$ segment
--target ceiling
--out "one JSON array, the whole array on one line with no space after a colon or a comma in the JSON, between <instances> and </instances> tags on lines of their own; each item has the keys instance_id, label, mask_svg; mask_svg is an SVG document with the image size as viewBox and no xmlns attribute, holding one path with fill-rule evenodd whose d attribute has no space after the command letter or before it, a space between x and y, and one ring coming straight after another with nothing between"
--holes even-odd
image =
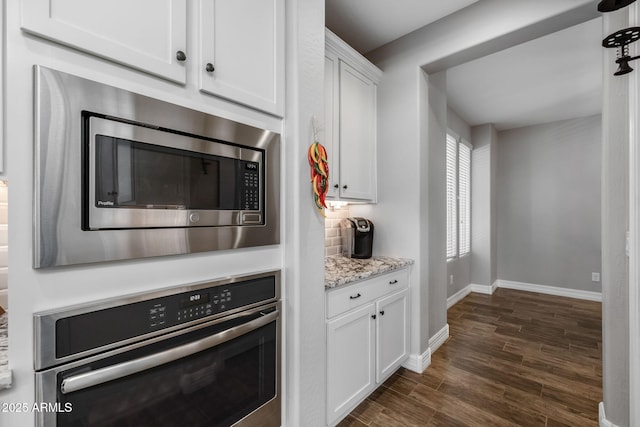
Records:
<instances>
[{"instance_id":1,"label":"ceiling","mask_svg":"<svg viewBox=\"0 0 640 427\"><path fill-rule=\"evenodd\" d=\"M396 0L392 1L384 0L325 0L325 18L327 27L358 51L363 54L392 41L404 35L474 3L479 0Z\"/></svg>"},{"instance_id":2,"label":"ceiling","mask_svg":"<svg viewBox=\"0 0 640 427\"><path fill-rule=\"evenodd\" d=\"M447 93L449 106L471 126L492 122L500 130L592 115L601 113L602 95L602 18L598 18L454 67L447 70ZM363 54L478 1L474 0L395 0L391 10L387 10L390 3L385 0L326 0L326 26Z\"/></svg>"},{"instance_id":3,"label":"ceiling","mask_svg":"<svg viewBox=\"0 0 640 427\"><path fill-rule=\"evenodd\" d=\"M604 50L601 46L602 19L598 18L452 68L447 70L447 87L448 105L471 126L492 123L500 130L599 114L602 108L602 56Z\"/></svg>"}]
</instances>

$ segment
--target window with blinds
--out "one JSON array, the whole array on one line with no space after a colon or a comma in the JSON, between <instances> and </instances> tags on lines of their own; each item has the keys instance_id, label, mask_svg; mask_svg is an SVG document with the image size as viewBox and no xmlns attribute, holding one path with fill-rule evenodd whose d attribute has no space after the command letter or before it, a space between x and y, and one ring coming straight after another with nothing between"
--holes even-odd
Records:
<instances>
[{"instance_id":1,"label":"window with blinds","mask_svg":"<svg viewBox=\"0 0 640 427\"><path fill-rule=\"evenodd\" d=\"M467 254L471 251L471 229L470 231L471 210L471 148L462 142L458 144L458 208L459 216L458 220L459 224L459 256Z\"/></svg>"},{"instance_id":2,"label":"window with blinds","mask_svg":"<svg viewBox=\"0 0 640 427\"><path fill-rule=\"evenodd\" d=\"M447 188L446 192L447 202L447 258L452 258L457 256L457 193L457 148L458 144L456 139L450 135L447 135L446 156L446 170Z\"/></svg>"},{"instance_id":3,"label":"window with blinds","mask_svg":"<svg viewBox=\"0 0 640 427\"><path fill-rule=\"evenodd\" d=\"M448 134L446 144L447 214L447 259L455 258L470 253L471 248L471 147L467 143L457 139L453 136Z\"/></svg>"}]
</instances>

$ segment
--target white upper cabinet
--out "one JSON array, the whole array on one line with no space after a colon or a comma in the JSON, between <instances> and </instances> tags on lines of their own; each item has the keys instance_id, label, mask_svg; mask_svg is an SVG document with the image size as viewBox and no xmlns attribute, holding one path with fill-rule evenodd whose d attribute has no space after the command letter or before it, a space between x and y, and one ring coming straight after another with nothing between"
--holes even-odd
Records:
<instances>
[{"instance_id":1,"label":"white upper cabinet","mask_svg":"<svg viewBox=\"0 0 640 427\"><path fill-rule=\"evenodd\" d=\"M283 112L284 84L284 0L200 0L200 40L201 44L199 77L201 90L227 98L281 116Z\"/></svg>"},{"instance_id":2,"label":"white upper cabinet","mask_svg":"<svg viewBox=\"0 0 640 427\"><path fill-rule=\"evenodd\" d=\"M375 201L376 191L376 85L367 77L345 62L340 62L340 169L340 196L346 198Z\"/></svg>"},{"instance_id":3,"label":"white upper cabinet","mask_svg":"<svg viewBox=\"0 0 640 427\"><path fill-rule=\"evenodd\" d=\"M114 61L179 83L186 83L185 61L179 52L186 56L186 37L187 31L186 8L186 0L108 0L22 0L22 29L43 37Z\"/></svg>"},{"instance_id":4,"label":"white upper cabinet","mask_svg":"<svg viewBox=\"0 0 640 427\"><path fill-rule=\"evenodd\" d=\"M339 107L338 103L339 87L338 81L339 71L339 61L338 56L328 51L325 54L325 145L327 152L329 169L329 184L327 196L336 198L340 196L339 189L340 184L339 155Z\"/></svg>"},{"instance_id":5,"label":"white upper cabinet","mask_svg":"<svg viewBox=\"0 0 640 427\"><path fill-rule=\"evenodd\" d=\"M22 29L45 38L184 85L194 76L199 80L192 85L203 92L215 95L281 117L284 111L285 25L285 0L202 0L190 4L185 0L22 0ZM195 41L196 46L187 46L187 39Z\"/></svg>"},{"instance_id":6,"label":"white upper cabinet","mask_svg":"<svg viewBox=\"0 0 640 427\"><path fill-rule=\"evenodd\" d=\"M376 145L377 129L377 84L382 75L381 71L330 31L326 29L325 72L325 139L329 157L330 177L330 185L328 197L347 201L366 202L375 202L377 189Z\"/></svg>"}]
</instances>

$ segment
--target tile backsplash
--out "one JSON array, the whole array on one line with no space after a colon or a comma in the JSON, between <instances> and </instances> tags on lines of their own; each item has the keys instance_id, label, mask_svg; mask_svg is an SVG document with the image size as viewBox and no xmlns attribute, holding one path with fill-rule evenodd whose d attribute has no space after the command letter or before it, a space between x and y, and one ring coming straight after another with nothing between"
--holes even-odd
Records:
<instances>
[{"instance_id":1,"label":"tile backsplash","mask_svg":"<svg viewBox=\"0 0 640 427\"><path fill-rule=\"evenodd\" d=\"M326 217L325 222L325 256L340 254L342 251L342 247L340 233L340 222L341 220L350 216L349 207L348 205L340 208L329 208L325 210Z\"/></svg>"}]
</instances>

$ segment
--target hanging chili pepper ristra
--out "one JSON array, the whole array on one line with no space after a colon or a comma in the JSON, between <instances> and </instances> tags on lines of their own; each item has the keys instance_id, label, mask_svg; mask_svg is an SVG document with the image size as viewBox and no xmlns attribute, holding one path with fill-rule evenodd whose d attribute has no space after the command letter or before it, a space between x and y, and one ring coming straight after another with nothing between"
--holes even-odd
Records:
<instances>
[{"instance_id":1,"label":"hanging chili pepper ristra","mask_svg":"<svg viewBox=\"0 0 640 427\"><path fill-rule=\"evenodd\" d=\"M325 147L317 141L316 134L316 123L314 119L314 137L315 141L311 144L308 150L308 161L311 168L310 174L314 200L317 207L322 216L326 216L323 209L327 207L325 199L328 191L329 175L328 157Z\"/></svg>"},{"instance_id":2,"label":"hanging chili pepper ristra","mask_svg":"<svg viewBox=\"0 0 640 427\"><path fill-rule=\"evenodd\" d=\"M328 186L329 168L327 162L327 155L326 150L319 142L315 141L309 148L308 153L308 160L311 167L311 181L315 203L320 213L324 216L324 208L327 208L325 199L328 191Z\"/></svg>"}]
</instances>

